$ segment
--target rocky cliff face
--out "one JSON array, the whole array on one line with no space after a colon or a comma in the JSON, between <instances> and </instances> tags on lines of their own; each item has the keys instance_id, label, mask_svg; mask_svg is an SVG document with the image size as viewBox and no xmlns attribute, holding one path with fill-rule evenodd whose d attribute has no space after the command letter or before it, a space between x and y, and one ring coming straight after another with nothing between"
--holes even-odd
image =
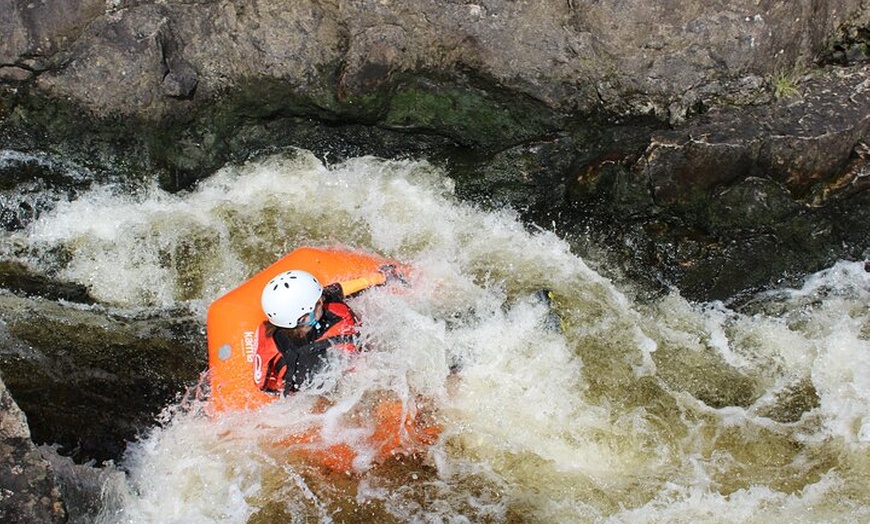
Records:
<instances>
[{"instance_id":1,"label":"rocky cliff face","mask_svg":"<svg viewBox=\"0 0 870 524\"><path fill-rule=\"evenodd\" d=\"M818 238L803 222L835 224L846 209L861 209L867 138L867 32L870 10L861 0L765 2L734 0L711 3L602 1L375 2L309 1L272 3L251 1L165 2L75 0L61 5L0 0L0 29L9 37L0 42L0 133L6 148L59 152L98 172L128 168L131 176L157 173L165 189L183 189L224 163L277 147L300 146L337 159L358 154L425 156L435 161L449 159L461 192L470 197L525 209L528 219L548 224L554 216L572 218L560 230L586 230L588 223L620 224L599 229L601 243L640 246L627 255L627 263L656 267L666 285L675 284L693 298L719 298L769 282L786 271L811 271L830 260L836 245L849 244L845 256L861 255L844 228L823 245L798 242L790 252L826 254L795 261L790 254L752 274L737 268L715 282L706 267L738 264L745 254L730 253L727 246L749 235L773 250L790 243L779 237ZM796 227L780 231L756 212L749 220L734 209L770 206L779 201L773 215ZM758 203L759 185L772 200ZM746 178L756 191L735 188Z\"/></svg>"},{"instance_id":2,"label":"rocky cliff face","mask_svg":"<svg viewBox=\"0 0 870 524\"><path fill-rule=\"evenodd\" d=\"M125 115L157 121L180 109L201 106L247 79L280 81L288 95L323 102L323 109L336 109L410 74L435 73L440 76L460 78L462 72L489 79L492 84L534 98L553 110L584 113L602 110L625 114L650 113L676 122L684 119L698 103L752 100L765 80L810 64L829 50L842 32L863 22L867 11L861 0L669 2L648 3L622 0L539 2L526 1L430 2L423 0L350 2L321 0L290 2L225 1L215 2L162 2L75 0L61 4L3 1L2 30L10 37L0 44L0 63L4 77L26 81L48 96L67 97L100 116Z\"/></svg>"}]
</instances>

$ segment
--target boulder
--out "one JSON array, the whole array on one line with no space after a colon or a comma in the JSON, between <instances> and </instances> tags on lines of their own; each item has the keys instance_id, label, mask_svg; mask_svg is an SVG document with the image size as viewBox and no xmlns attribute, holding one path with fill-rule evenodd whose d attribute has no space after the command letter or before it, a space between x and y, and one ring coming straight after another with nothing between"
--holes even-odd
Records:
<instances>
[{"instance_id":1,"label":"boulder","mask_svg":"<svg viewBox=\"0 0 870 524\"><path fill-rule=\"evenodd\" d=\"M36 443L57 446L59 452L81 463L92 461L97 464L121 458L127 444L152 425L163 408L176 401L189 389L194 390L207 365L206 341L198 321L189 314L175 311L142 316L111 313L100 307L15 295L4 291L0 296L0 365L6 384L19 406L28 415L30 431Z\"/></svg>"},{"instance_id":2,"label":"boulder","mask_svg":"<svg viewBox=\"0 0 870 524\"><path fill-rule=\"evenodd\" d=\"M565 180L568 196L563 214L577 224L594 223L598 235L626 259L635 259L633 266L656 270L663 282L675 285L690 299L726 299L744 291L763 288L822 269L838 259L867 257L868 214L870 115L870 64L847 68L833 67L794 80L794 93L762 107L718 108L673 128L649 129L646 140L615 140L608 155L590 157L571 166Z\"/></svg>"},{"instance_id":3,"label":"boulder","mask_svg":"<svg viewBox=\"0 0 870 524\"><path fill-rule=\"evenodd\" d=\"M0 521L11 523L61 523L66 522L67 515L52 468L31 440L26 418L13 399L0 377Z\"/></svg>"}]
</instances>

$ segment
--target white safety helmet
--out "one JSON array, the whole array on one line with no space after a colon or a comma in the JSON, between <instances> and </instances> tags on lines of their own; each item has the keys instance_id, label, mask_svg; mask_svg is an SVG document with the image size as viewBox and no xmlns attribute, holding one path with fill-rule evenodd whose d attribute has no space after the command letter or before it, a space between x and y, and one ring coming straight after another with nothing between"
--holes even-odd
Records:
<instances>
[{"instance_id":1,"label":"white safety helmet","mask_svg":"<svg viewBox=\"0 0 870 524\"><path fill-rule=\"evenodd\" d=\"M292 270L280 274L268 282L264 288L261 297L261 303L263 310L271 323L279 327L290 328L296 327L299 318L307 313L313 312L322 294L322 286L314 276L307 272L299 270Z\"/></svg>"}]
</instances>

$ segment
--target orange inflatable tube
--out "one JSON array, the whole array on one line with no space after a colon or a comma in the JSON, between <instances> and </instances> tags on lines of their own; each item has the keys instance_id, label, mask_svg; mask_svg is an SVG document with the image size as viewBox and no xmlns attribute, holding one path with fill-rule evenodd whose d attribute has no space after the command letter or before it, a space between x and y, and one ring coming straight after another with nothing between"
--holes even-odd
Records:
<instances>
[{"instance_id":1,"label":"orange inflatable tube","mask_svg":"<svg viewBox=\"0 0 870 524\"><path fill-rule=\"evenodd\" d=\"M297 269L311 273L324 285L340 282L346 295L384 282L384 278L377 268L390 263L406 273L406 268L392 260L366 253L337 249L322 249L303 247L293 251L212 303L207 313L207 334L209 361L210 411L214 414L222 412L255 409L275 399L274 395L267 394L258 389L253 378L253 361L257 346L257 329L266 317L261 308L260 299L263 287L274 277L282 272Z\"/></svg>"},{"instance_id":2,"label":"orange inflatable tube","mask_svg":"<svg viewBox=\"0 0 870 524\"><path fill-rule=\"evenodd\" d=\"M441 426L421 415L413 402L406 405L400 399L387 397L380 400L373 408L369 415L375 427L373 434L368 437L368 444L372 449L375 462L382 462L400 455L411 455L419 453L436 442L441 434ZM277 443L279 448L287 450L295 457L302 459L311 464L322 466L340 472L350 472L354 470L354 462L358 455L356 450L350 443L344 442L325 444L321 436L319 427L313 427L303 432L285 437Z\"/></svg>"}]
</instances>

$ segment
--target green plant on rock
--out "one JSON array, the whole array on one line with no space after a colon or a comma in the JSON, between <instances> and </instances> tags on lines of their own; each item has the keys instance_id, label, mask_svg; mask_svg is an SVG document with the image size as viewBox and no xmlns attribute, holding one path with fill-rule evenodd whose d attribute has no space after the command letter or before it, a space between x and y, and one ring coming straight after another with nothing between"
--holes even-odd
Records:
<instances>
[{"instance_id":1,"label":"green plant on rock","mask_svg":"<svg viewBox=\"0 0 870 524\"><path fill-rule=\"evenodd\" d=\"M779 100L802 96L797 85L801 74L797 67L789 71L781 71L775 74L772 80L772 85L775 98Z\"/></svg>"}]
</instances>

